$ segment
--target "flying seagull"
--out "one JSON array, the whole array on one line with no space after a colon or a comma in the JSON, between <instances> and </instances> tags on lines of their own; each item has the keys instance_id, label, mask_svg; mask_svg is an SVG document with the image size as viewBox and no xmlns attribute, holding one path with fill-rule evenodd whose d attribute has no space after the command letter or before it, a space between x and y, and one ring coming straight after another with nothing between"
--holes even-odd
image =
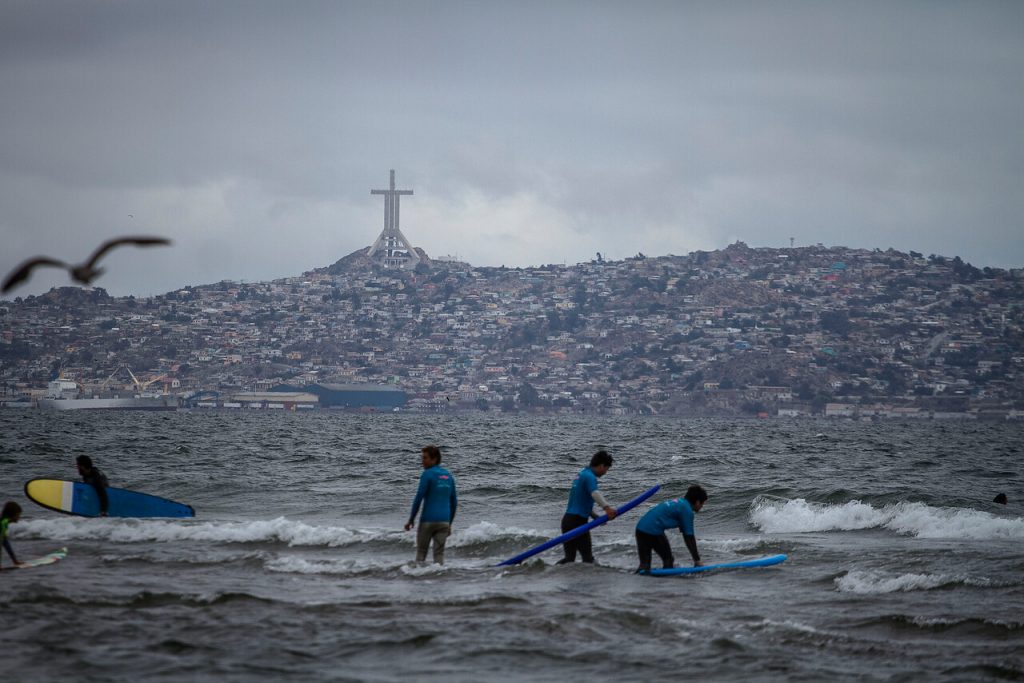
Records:
<instances>
[{"instance_id":1,"label":"flying seagull","mask_svg":"<svg viewBox=\"0 0 1024 683\"><path fill-rule=\"evenodd\" d=\"M122 237L108 240L97 248L86 262L74 265L45 256L39 256L26 261L8 275L3 284L0 292L5 293L21 283L28 280L32 270L38 266L54 266L67 269L73 279L85 285L89 285L94 279L103 273L104 269L96 267L97 261L110 250L115 247L125 244L140 246L167 245L171 244L169 239L158 237Z\"/></svg>"}]
</instances>

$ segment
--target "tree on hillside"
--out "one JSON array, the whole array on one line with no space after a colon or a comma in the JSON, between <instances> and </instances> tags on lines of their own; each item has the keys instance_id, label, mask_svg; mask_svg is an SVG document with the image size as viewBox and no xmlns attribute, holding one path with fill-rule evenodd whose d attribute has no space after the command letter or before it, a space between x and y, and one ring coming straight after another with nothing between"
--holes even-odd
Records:
<instances>
[{"instance_id":1,"label":"tree on hillside","mask_svg":"<svg viewBox=\"0 0 1024 683\"><path fill-rule=\"evenodd\" d=\"M540 406L542 402L536 389L530 383L526 382L520 386L517 397L520 405L526 407Z\"/></svg>"},{"instance_id":2,"label":"tree on hillside","mask_svg":"<svg viewBox=\"0 0 1024 683\"><path fill-rule=\"evenodd\" d=\"M843 311L824 311L819 317L819 324L822 330L835 334L842 337L846 337L852 327L847 312Z\"/></svg>"}]
</instances>

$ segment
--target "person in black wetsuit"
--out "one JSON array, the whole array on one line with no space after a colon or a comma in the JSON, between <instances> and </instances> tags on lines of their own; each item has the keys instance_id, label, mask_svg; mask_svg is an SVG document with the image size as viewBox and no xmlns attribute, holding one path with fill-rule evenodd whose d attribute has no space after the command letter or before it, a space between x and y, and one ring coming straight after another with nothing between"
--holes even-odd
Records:
<instances>
[{"instance_id":1,"label":"person in black wetsuit","mask_svg":"<svg viewBox=\"0 0 1024 683\"><path fill-rule=\"evenodd\" d=\"M108 513L108 498L106 489L109 485L107 478L101 470L94 466L90 457L85 455L80 455L76 460L78 471L82 478L82 482L92 485L96 491L100 507L100 516L106 517Z\"/></svg>"},{"instance_id":2,"label":"person in black wetsuit","mask_svg":"<svg viewBox=\"0 0 1024 683\"><path fill-rule=\"evenodd\" d=\"M995 503L1004 505L1008 504L1008 496L1004 493L1000 493L995 496L993 502Z\"/></svg>"},{"instance_id":3,"label":"person in black wetsuit","mask_svg":"<svg viewBox=\"0 0 1024 683\"><path fill-rule=\"evenodd\" d=\"M2 543L2 548L6 550L15 566L20 564L11 546L8 538L9 528L9 524L18 522L20 518L22 510L19 504L10 500L4 506L0 515L0 543ZM2 565L2 551L0 551L0 565Z\"/></svg>"}]
</instances>

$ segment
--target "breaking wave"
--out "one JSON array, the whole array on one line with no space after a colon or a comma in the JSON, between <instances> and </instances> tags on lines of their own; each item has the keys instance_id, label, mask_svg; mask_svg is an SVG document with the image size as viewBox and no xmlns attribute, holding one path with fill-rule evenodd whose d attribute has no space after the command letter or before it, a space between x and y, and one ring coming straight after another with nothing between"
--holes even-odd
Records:
<instances>
[{"instance_id":1,"label":"breaking wave","mask_svg":"<svg viewBox=\"0 0 1024 683\"><path fill-rule=\"evenodd\" d=\"M923 590L930 590L953 586L990 587L994 585L992 581L984 578L973 578L961 575L908 573L896 575L886 574L882 572L867 570L855 570L835 579L835 585L838 592L866 595L882 594Z\"/></svg>"},{"instance_id":2,"label":"breaking wave","mask_svg":"<svg viewBox=\"0 0 1024 683\"><path fill-rule=\"evenodd\" d=\"M754 526L766 533L796 533L857 530L880 528L920 538L953 538L983 540L1007 540L1024 539L1024 519L1000 517L987 512L964 508L936 507L914 502L904 502L875 507L857 500L839 504L814 503L801 498L789 500L761 497L752 502L749 520Z\"/></svg>"},{"instance_id":3,"label":"breaking wave","mask_svg":"<svg viewBox=\"0 0 1024 683\"><path fill-rule=\"evenodd\" d=\"M98 540L122 543L156 542L281 543L291 546L338 547L375 542L414 544L415 534L393 529L352 529L340 526L318 525L278 517L274 519L239 522L190 522L159 520L119 519L93 519L63 518L30 520L19 524L19 536L26 538L40 538L58 541ZM507 540L538 540L549 538L544 532L516 527L506 527L484 521L454 532L447 543L449 547L469 546Z\"/></svg>"}]
</instances>

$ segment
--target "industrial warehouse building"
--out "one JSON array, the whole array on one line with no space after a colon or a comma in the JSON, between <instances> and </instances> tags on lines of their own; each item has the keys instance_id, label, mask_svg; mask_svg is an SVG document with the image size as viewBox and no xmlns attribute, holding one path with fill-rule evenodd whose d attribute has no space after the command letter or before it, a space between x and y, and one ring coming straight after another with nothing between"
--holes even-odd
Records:
<instances>
[{"instance_id":1,"label":"industrial warehouse building","mask_svg":"<svg viewBox=\"0 0 1024 683\"><path fill-rule=\"evenodd\" d=\"M320 408L391 410L406 407L407 396L405 392L394 387L370 384L326 384L292 385L279 385L272 388L270 393L281 392L300 392L315 395L318 399Z\"/></svg>"},{"instance_id":2,"label":"industrial warehouse building","mask_svg":"<svg viewBox=\"0 0 1024 683\"><path fill-rule=\"evenodd\" d=\"M261 391L259 392L235 392L224 398L220 406L226 408L254 408L291 410L316 408L318 404L318 398L315 394L300 391L288 392ZM207 407L201 403L199 407Z\"/></svg>"}]
</instances>

